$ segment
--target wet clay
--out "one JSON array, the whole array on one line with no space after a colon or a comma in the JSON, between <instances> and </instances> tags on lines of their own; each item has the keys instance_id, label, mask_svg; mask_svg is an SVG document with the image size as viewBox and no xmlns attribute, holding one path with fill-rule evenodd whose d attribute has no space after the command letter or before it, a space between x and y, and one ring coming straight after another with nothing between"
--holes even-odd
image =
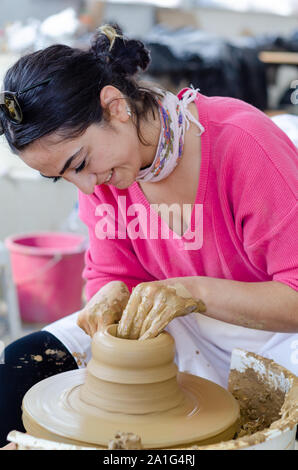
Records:
<instances>
[{"instance_id":1,"label":"wet clay","mask_svg":"<svg viewBox=\"0 0 298 470\"><path fill-rule=\"evenodd\" d=\"M240 370L231 368L229 378L229 389L240 404L240 428L233 440L217 443L213 445L197 446L191 446L191 449L203 450L228 450L245 449L251 446L259 446L272 438L272 433L276 433L277 436L294 428L298 421L298 378L282 366L271 360L243 350ZM280 441L275 443L280 446Z\"/></svg>"},{"instance_id":2,"label":"wet clay","mask_svg":"<svg viewBox=\"0 0 298 470\"><path fill-rule=\"evenodd\" d=\"M118 450L139 450L143 448L141 442L141 438L138 436L132 433L118 432L113 439L110 440L108 444L108 449L113 450L117 449Z\"/></svg>"},{"instance_id":3,"label":"wet clay","mask_svg":"<svg viewBox=\"0 0 298 470\"><path fill-rule=\"evenodd\" d=\"M92 358L85 370L75 370L53 376L37 384L28 391L23 400L23 422L28 433L36 437L77 444L90 445L105 449L119 430L140 436L144 448L168 448L196 444L205 444L231 439L238 429L239 413L239 405L230 392L209 381L186 373L179 373L174 362L175 346L173 338L166 332L146 341L128 340L117 337L117 325L111 325L102 332L94 335L92 345Z\"/></svg>"},{"instance_id":4,"label":"wet clay","mask_svg":"<svg viewBox=\"0 0 298 470\"><path fill-rule=\"evenodd\" d=\"M271 388L268 385L268 381L265 381L253 368L247 368L245 375L236 370L232 370L229 377L230 389L240 405L240 430L237 434L237 437L241 437L254 434L267 428L275 421L280 418L281 408L285 400L285 393L279 389Z\"/></svg>"}]
</instances>

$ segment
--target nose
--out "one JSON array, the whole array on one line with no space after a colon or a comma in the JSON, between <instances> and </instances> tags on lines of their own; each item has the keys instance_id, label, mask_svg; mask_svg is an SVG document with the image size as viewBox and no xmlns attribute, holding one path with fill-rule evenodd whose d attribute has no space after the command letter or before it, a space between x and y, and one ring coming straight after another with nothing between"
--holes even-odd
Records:
<instances>
[{"instance_id":1,"label":"nose","mask_svg":"<svg viewBox=\"0 0 298 470\"><path fill-rule=\"evenodd\" d=\"M94 188L97 183L97 178L95 174L84 174L86 175L80 174L75 174L70 177L72 178L67 178L68 180L74 184L81 191L85 194L89 195L93 193L94 192Z\"/></svg>"}]
</instances>

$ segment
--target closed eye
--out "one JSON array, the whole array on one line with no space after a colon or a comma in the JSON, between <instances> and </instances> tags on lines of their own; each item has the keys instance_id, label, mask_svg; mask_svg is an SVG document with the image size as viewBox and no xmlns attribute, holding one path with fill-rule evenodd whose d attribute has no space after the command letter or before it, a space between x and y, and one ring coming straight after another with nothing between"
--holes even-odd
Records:
<instances>
[{"instance_id":1,"label":"closed eye","mask_svg":"<svg viewBox=\"0 0 298 470\"><path fill-rule=\"evenodd\" d=\"M41 172L40 174L41 176L45 178L52 179L53 183L55 183L62 178L60 176L58 177L49 176L43 175Z\"/></svg>"},{"instance_id":2,"label":"closed eye","mask_svg":"<svg viewBox=\"0 0 298 470\"><path fill-rule=\"evenodd\" d=\"M84 161L78 166L80 167L75 168L75 172L78 173L84 169L86 163L86 159L82 160Z\"/></svg>"},{"instance_id":3,"label":"closed eye","mask_svg":"<svg viewBox=\"0 0 298 470\"><path fill-rule=\"evenodd\" d=\"M80 165L76 168L75 167L75 172L78 173L84 169L86 164L86 158L85 158ZM46 176L41 173L40 173L43 177L52 179L53 181L53 183L55 183L60 180L61 180L61 176L56 177L50 176Z\"/></svg>"},{"instance_id":4,"label":"closed eye","mask_svg":"<svg viewBox=\"0 0 298 470\"><path fill-rule=\"evenodd\" d=\"M80 167L75 168L75 172L78 173L83 170L86 164L86 159L84 159L82 163L78 166ZM53 180L54 184L55 183L61 179L61 177L54 177Z\"/></svg>"}]
</instances>

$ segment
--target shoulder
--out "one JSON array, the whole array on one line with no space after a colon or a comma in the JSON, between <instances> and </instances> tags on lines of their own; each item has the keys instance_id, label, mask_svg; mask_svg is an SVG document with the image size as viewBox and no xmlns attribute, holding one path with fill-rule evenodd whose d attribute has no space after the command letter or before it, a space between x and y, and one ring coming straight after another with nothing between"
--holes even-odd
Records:
<instances>
[{"instance_id":1,"label":"shoulder","mask_svg":"<svg viewBox=\"0 0 298 470\"><path fill-rule=\"evenodd\" d=\"M208 97L200 95L198 102L206 108L207 116L209 126L216 126L220 130L224 130L233 131L232 135L245 134L261 144L266 144L270 135L276 135L285 140L292 146L293 145L286 135L264 112L249 104L241 100L229 97Z\"/></svg>"},{"instance_id":2,"label":"shoulder","mask_svg":"<svg viewBox=\"0 0 298 470\"><path fill-rule=\"evenodd\" d=\"M208 123L210 127L217 127L219 133L225 131L229 132L230 138L228 141L233 141L233 136L239 137L239 135L245 136L259 144L260 148L267 149L272 147L272 140L275 146L277 141L282 142L297 154L297 149L293 143L283 131L274 123L272 119L263 112L250 104L238 99L227 97L206 97L201 94L201 102L206 107Z\"/></svg>"},{"instance_id":3,"label":"shoulder","mask_svg":"<svg viewBox=\"0 0 298 470\"><path fill-rule=\"evenodd\" d=\"M236 98L221 96L207 96L200 93L196 89L196 97L195 102L198 108L199 114L203 116L204 120L207 119L208 124L217 124L223 126L228 124L237 126L240 128L246 128L253 124L256 119L263 121L270 120L263 112L248 103ZM177 95L180 100L184 94L190 88L184 88Z\"/></svg>"},{"instance_id":4,"label":"shoulder","mask_svg":"<svg viewBox=\"0 0 298 470\"><path fill-rule=\"evenodd\" d=\"M209 134L210 146L213 158L219 162L221 169L226 166L235 171L248 174L253 174L255 169L255 175L266 177L266 172L278 174L291 189L294 194L297 189L295 178L298 168L298 150L288 137L266 114L253 106L240 100L226 97L206 97L201 95L199 102L206 110L206 118L205 129Z\"/></svg>"},{"instance_id":5,"label":"shoulder","mask_svg":"<svg viewBox=\"0 0 298 470\"><path fill-rule=\"evenodd\" d=\"M250 140L252 145L254 144L259 146L260 150L269 151L277 145L282 147L286 146L291 154L297 154L297 149L288 137L264 112L249 104L239 99L221 96L215 96L209 97L196 91L196 97L195 102L197 106L200 122L202 123L209 135L209 139L214 149L218 142L222 150L243 144L242 140L246 140L246 145ZM178 98L181 99L188 88L184 88L178 94ZM243 151L248 148L243 146Z\"/></svg>"}]
</instances>

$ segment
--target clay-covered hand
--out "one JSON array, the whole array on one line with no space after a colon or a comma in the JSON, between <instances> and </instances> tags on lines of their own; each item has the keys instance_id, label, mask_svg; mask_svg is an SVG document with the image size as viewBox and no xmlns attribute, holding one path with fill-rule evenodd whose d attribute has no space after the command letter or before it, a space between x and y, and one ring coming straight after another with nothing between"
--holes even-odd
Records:
<instances>
[{"instance_id":1,"label":"clay-covered hand","mask_svg":"<svg viewBox=\"0 0 298 470\"><path fill-rule=\"evenodd\" d=\"M183 316L193 312L202 312L206 311L206 306L202 300L195 300L184 286L180 284L166 285L159 282L140 283L134 288L119 323L117 334L118 337L143 340L155 337L167 326L170 321L179 316Z\"/></svg>"},{"instance_id":2,"label":"clay-covered hand","mask_svg":"<svg viewBox=\"0 0 298 470\"><path fill-rule=\"evenodd\" d=\"M116 323L120 320L122 314L126 306L130 296L129 290L124 282L120 281L112 281L104 286L94 295L80 312L78 317L77 324L88 334L92 337L96 332L101 330L106 326Z\"/></svg>"}]
</instances>

